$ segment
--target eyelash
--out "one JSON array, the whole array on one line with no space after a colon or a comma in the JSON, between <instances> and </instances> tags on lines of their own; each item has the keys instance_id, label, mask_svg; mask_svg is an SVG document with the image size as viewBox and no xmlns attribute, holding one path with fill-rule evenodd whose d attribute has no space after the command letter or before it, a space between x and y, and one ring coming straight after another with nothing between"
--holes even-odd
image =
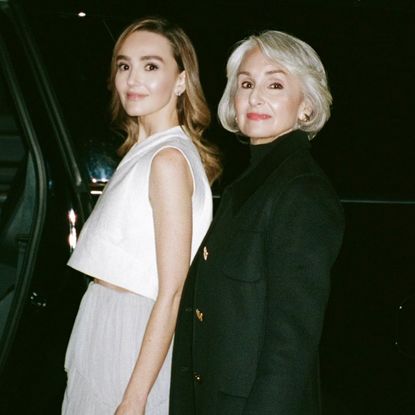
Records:
<instances>
[{"instance_id":1,"label":"eyelash","mask_svg":"<svg viewBox=\"0 0 415 415\"><path fill-rule=\"evenodd\" d=\"M245 89L250 89L252 87L252 83L248 81L245 81L241 82L241 87Z\"/></svg>"},{"instance_id":2,"label":"eyelash","mask_svg":"<svg viewBox=\"0 0 415 415\"><path fill-rule=\"evenodd\" d=\"M283 85L279 82L274 82L270 85L270 89L283 89ZM244 89L248 89L252 88L252 82L248 81L244 81L241 83L241 87Z\"/></svg>"},{"instance_id":3,"label":"eyelash","mask_svg":"<svg viewBox=\"0 0 415 415\"><path fill-rule=\"evenodd\" d=\"M129 69L129 65L125 63L121 62L117 64L117 67L119 71L125 71Z\"/></svg>"},{"instance_id":4,"label":"eyelash","mask_svg":"<svg viewBox=\"0 0 415 415\"><path fill-rule=\"evenodd\" d=\"M145 65L145 70L150 71L156 70L160 68L155 64L153 63L149 63ZM149 68L152 67L152 69Z\"/></svg>"},{"instance_id":5,"label":"eyelash","mask_svg":"<svg viewBox=\"0 0 415 415\"><path fill-rule=\"evenodd\" d=\"M117 67L119 71L126 71L130 69L130 66L126 63L122 63L122 62L117 64ZM155 64L151 63L149 63L145 65L145 70L147 71L151 71L159 69L159 67Z\"/></svg>"},{"instance_id":6,"label":"eyelash","mask_svg":"<svg viewBox=\"0 0 415 415\"><path fill-rule=\"evenodd\" d=\"M279 82L273 82L271 85L271 89L283 89L283 85Z\"/></svg>"}]
</instances>

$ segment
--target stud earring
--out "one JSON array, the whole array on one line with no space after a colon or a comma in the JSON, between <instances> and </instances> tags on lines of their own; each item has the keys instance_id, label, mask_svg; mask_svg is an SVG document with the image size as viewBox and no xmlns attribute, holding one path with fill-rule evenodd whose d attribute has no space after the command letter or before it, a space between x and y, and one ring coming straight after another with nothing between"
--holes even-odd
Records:
<instances>
[{"instance_id":1,"label":"stud earring","mask_svg":"<svg viewBox=\"0 0 415 415\"><path fill-rule=\"evenodd\" d=\"M181 96L182 92L178 91L176 91L175 94L177 97Z\"/></svg>"},{"instance_id":2,"label":"stud earring","mask_svg":"<svg viewBox=\"0 0 415 415\"><path fill-rule=\"evenodd\" d=\"M303 114L303 117L301 119L302 122L306 122L310 121L310 117L311 118L309 114Z\"/></svg>"}]
</instances>

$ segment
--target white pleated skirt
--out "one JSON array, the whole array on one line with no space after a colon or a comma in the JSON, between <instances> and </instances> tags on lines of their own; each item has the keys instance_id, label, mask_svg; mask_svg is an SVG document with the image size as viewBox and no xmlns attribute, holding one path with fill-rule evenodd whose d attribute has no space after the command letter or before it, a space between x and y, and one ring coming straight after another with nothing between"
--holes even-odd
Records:
<instances>
[{"instance_id":1,"label":"white pleated skirt","mask_svg":"<svg viewBox=\"0 0 415 415\"><path fill-rule=\"evenodd\" d=\"M97 283L91 282L81 302L67 349L65 363L65 368L68 378L62 409L62 415L113 415L122 398L135 364L149 317L154 304L153 300L133 293L115 290ZM145 415L168 415L171 362L171 347L157 379L149 395Z\"/></svg>"}]
</instances>

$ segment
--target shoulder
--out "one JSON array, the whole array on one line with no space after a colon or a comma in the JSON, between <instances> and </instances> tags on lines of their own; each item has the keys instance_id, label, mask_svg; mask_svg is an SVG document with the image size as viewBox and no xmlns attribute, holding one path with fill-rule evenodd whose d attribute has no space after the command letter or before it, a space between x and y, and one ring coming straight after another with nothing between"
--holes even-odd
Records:
<instances>
[{"instance_id":1,"label":"shoulder","mask_svg":"<svg viewBox=\"0 0 415 415\"><path fill-rule=\"evenodd\" d=\"M284 185L278 195L279 203L281 203L281 199L287 203L295 204L298 203L304 203L310 205L332 204L337 205L341 205L338 196L327 177L325 175L313 173L304 173L291 177Z\"/></svg>"},{"instance_id":2,"label":"shoulder","mask_svg":"<svg viewBox=\"0 0 415 415\"><path fill-rule=\"evenodd\" d=\"M326 193L335 194L329 179L325 173L318 164L307 149L307 150L297 152L283 162L273 173L270 178L271 185L274 187L276 195L287 191L292 193L299 192L303 194L312 194L316 191Z\"/></svg>"},{"instance_id":3,"label":"shoulder","mask_svg":"<svg viewBox=\"0 0 415 415\"><path fill-rule=\"evenodd\" d=\"M152 161L151 166L151 170L154 171L172 173L177 170L188 170L188 163L185 155L184 155L182 150L176 147L164 147L155 154Z\"/></svg>"},{"instance_id":4,"label":"shoulder","mask_svg":"<svg viewBox=\"0 0 415 415\"><path fill-rule=\"evenodd\" d=\"M288 182L276 201L274 199L273 207L273 211L284 212L297 218L304 217L308 217L310 220L315 221L320 218L342 225L344 221L343 214L343 209L339 198L329 181L324 175L316 174L304 174L293 178Z\"/></svg>"},{"instance_id":5,"label":"shoulder","mask_svg":"<svg viewBox=\"0 0 415 415\"><path fill-rule=\"evenodd\" d=\"M180 159L180 155L183 160L191 161L193 155L196 149L192 139L183 132L179 131L175 131L174 133L167 135L160 140L157 145L153 147L151 156L154 158L157 156L159 158L173 158Z\"/></svg>"},{"instance_id":6,"label":"shoulder","mask_svg":"<svg viewBox=\"0 0 415 415\"><path fill-rule=\"evenodd\" d=\"M184 184L187 186L192 187L192 177L188 162L184 154L180 149L173 147L165 147L160 150L154 155L151 166L151 176L152 180L168 186L175 185L173 184L179 182Z\"/></svg>"},{"instance_id":7,"label":"shoulder","mask_svg":"<svg viewBox=\"0 0 415 415\"><path fill-rule=\"evenodd\" d=\"M330 193L334 192L328 180L324 175L308 172L291 177L287 182L285 188L286 192L293 193L299 193L307 195L313 195L321 193L329 192Z\"/></svg>"}]
</instances>

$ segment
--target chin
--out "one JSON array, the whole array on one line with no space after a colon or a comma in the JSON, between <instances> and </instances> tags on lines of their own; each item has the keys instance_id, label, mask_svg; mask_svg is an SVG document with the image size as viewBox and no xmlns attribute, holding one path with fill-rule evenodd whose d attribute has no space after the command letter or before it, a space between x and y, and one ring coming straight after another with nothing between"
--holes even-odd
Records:
<instances>
[{"instance_id":1,"label":"chin","mask_svg":"<svg viewBox=\"0 0 415 415\"><path fill-rule=\"evenodd\" d=\"M259 140L263 139L267 139L271 137L274 137L275 135L271 133L262 131L261 132L251 130L246 131L242 131L243 134L252 139L256 139Z\"/></svg>"},{"instance_id":2,"label":"chin","mask_svg":"<svg viewBox=\"0 0 415 415\"><path fill-rule=\"evenodd\" d=\"M128 116L133 117L139 117L145 115L145 112L136 110L129 110L125 109L125 113L126 112Z\"/></svg>"}]
</instances>

